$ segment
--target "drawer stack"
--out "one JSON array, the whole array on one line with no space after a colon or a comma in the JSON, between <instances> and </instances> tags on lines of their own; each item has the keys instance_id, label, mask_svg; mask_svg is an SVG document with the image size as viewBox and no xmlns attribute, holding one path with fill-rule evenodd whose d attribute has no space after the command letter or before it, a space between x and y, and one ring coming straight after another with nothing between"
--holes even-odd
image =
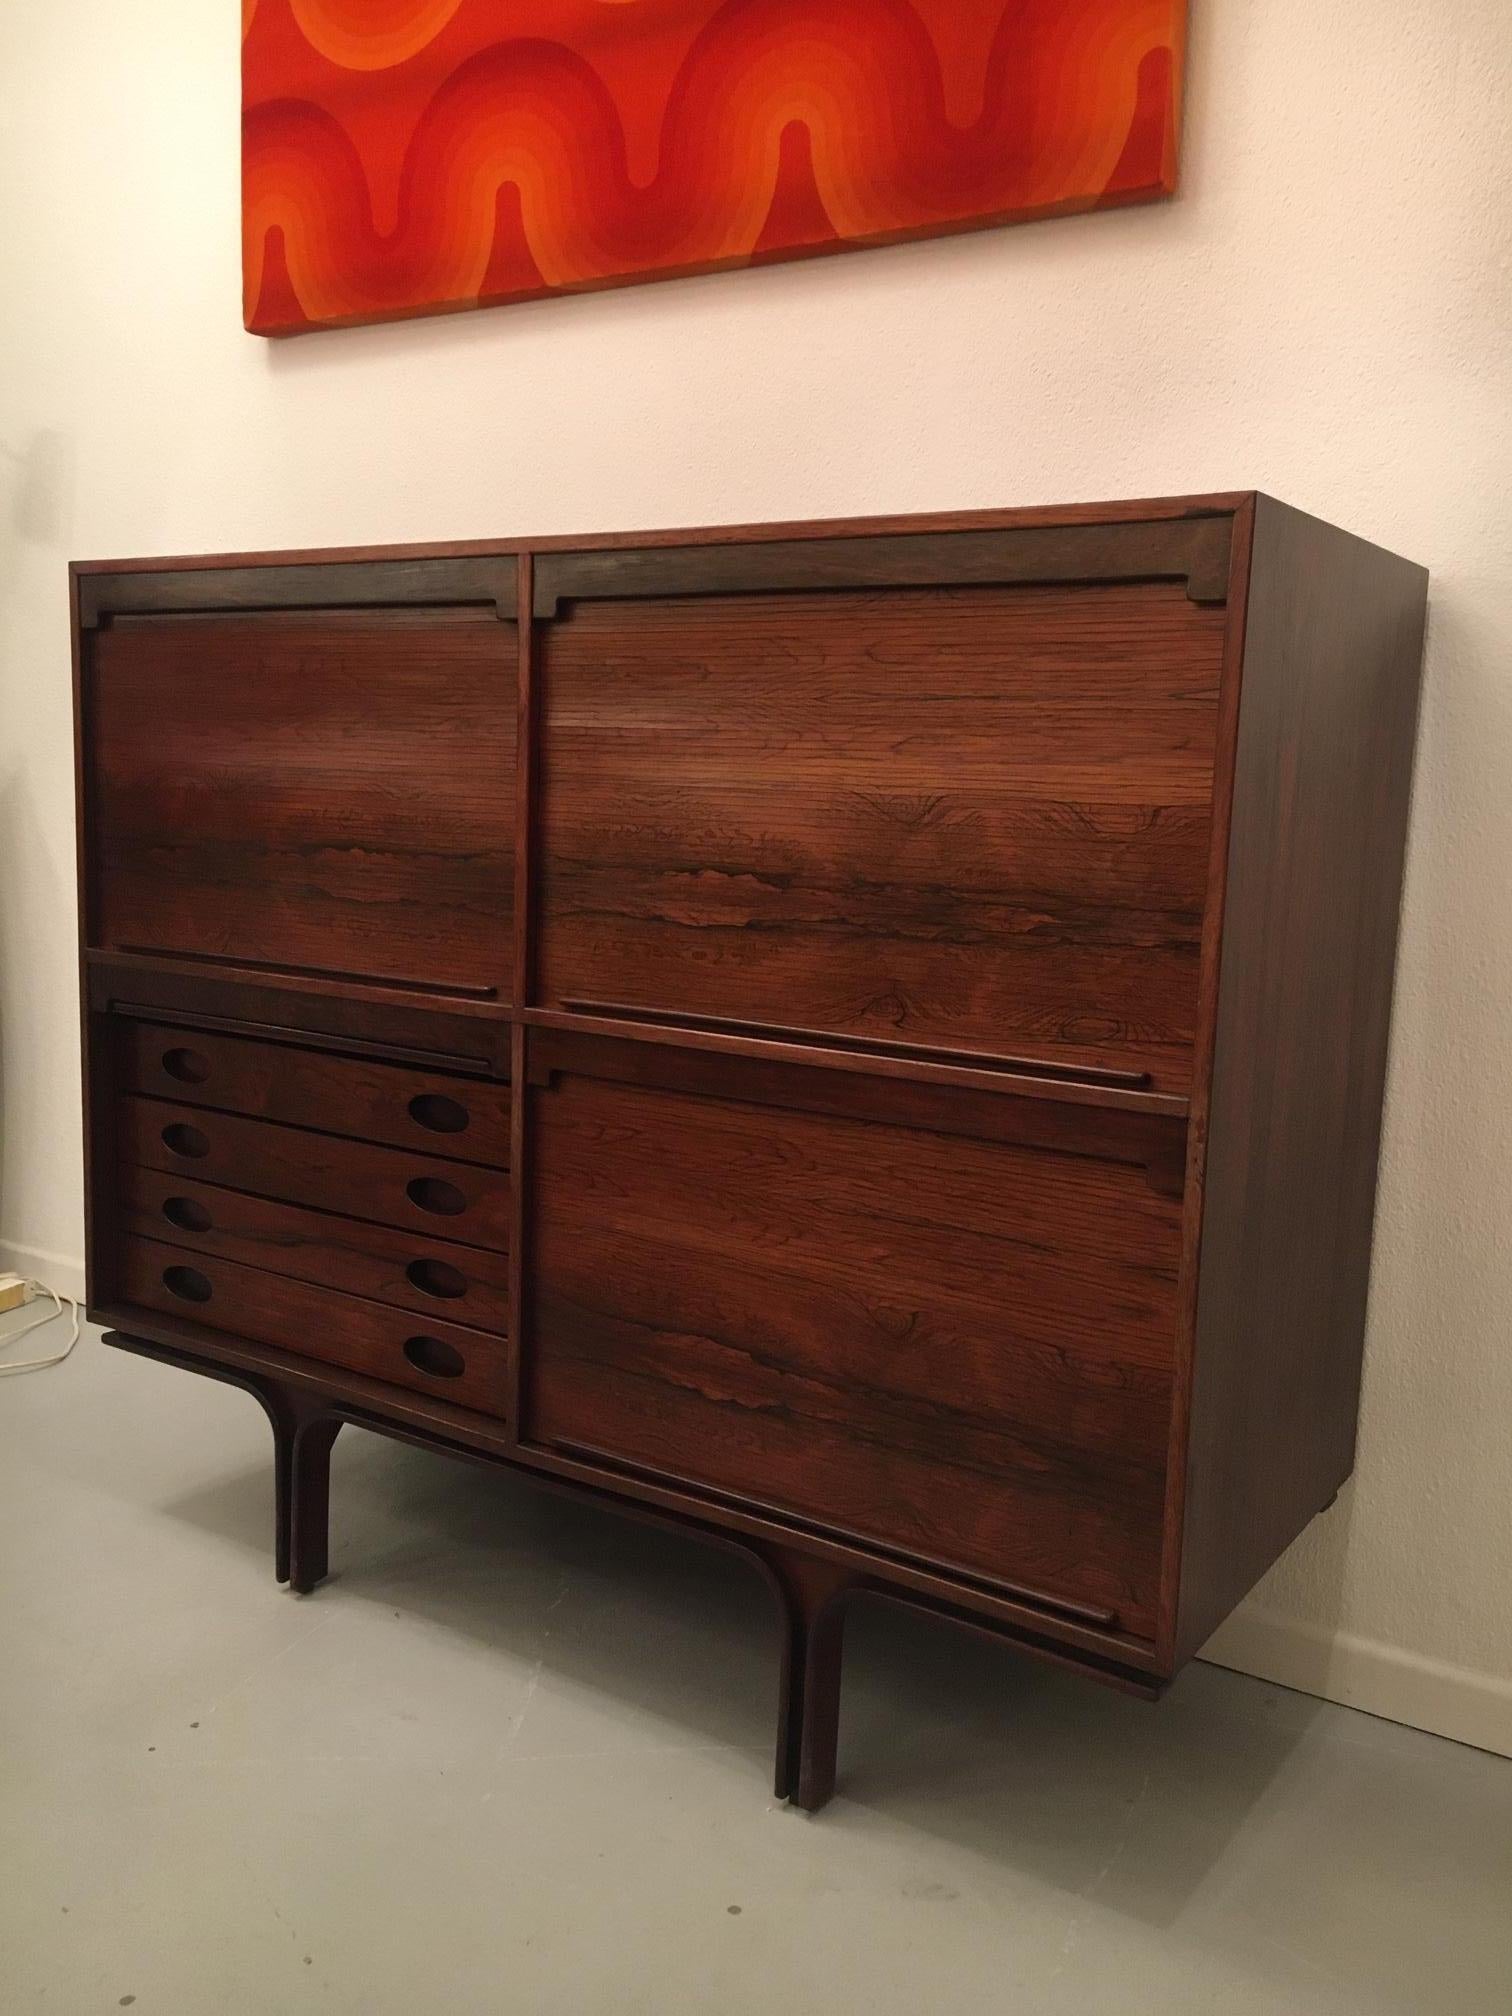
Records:
<instances>
[{"instance_id":1,"label":"drawer stack","mask_svg":"<svg viewBox=\"0 0 1512 2016\"><path fill-rule=\"evenodd\" d=\"M507 1377L510 1097L507 1085L271 1041L132 1020L120 1025L118 1138L122 1211L121 1288L130 1302L498 1416L506 1410Z\"/></svg>"}]
</instances>

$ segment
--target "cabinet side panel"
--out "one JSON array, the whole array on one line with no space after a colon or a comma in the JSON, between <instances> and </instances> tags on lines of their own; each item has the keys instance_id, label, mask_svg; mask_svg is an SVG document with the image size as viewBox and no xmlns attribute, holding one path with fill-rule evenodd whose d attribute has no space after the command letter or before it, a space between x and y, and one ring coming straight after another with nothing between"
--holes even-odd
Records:
<instances>
[{"instance_id":1,"label":"cabinet side panel","mask_svg":"<svg viewBox=\"0 0 1512 2016\"><path fill-rule=\"evenodd\" d=\"M1212 1084L1176 1656L1190 1657L1339 1487L1353 1466L1384 1086L1425 621L1427 577L1423 570L1266 497L1257 500Z\"/></svg>"}]
</instances>

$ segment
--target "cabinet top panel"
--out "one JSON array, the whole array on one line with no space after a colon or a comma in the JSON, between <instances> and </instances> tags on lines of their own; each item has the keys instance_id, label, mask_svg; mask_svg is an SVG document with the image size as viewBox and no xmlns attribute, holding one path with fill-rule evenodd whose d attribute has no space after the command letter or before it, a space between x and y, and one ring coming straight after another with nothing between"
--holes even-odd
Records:
<instances>
[{"instance_id":1,"label":"cabinet top panel","mask_svg":"<svg viewBox=\"0 0 1512 2016\"><path fill-rule=\"evenodd\" d=\"M968 511L860 516L845 518L594 532L453 541L147 557L105 558L75 562L71 571L82 581L96 575L311 564L391 563L414 559L507 559L526 554L799 539L820 539L938 532L1135 523L1232 516L1253 502L1254 491L1236 491L1179 497L1023 506Z\"/></svg>"}]
</instances>

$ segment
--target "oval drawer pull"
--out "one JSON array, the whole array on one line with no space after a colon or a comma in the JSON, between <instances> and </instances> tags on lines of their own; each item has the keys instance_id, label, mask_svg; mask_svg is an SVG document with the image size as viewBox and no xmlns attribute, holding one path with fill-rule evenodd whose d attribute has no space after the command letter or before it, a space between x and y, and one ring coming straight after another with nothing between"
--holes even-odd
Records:
<instances>
[{"instance_id":1,"label":"oval drawer pull","mask_svg":"<svg viewBox=\"0 0 1512 2016\"><path fill-rule=\"evenodd\" d=\"M185 1047L174 1047L164 1052L161 1060L163 1068L167 1074L180 1082L197 1085L205 1083L210 1076L211 1068L210 1060L201 1053Z\"/></svg>"},{"instance_id":2,"label":"oval drawer pull","mask_svg":"<svg viewBox=\"0 0 1512 2016\"><path fill-rule=\"evenodd\" d=\"M415 1289L436 1299L458 1299L466 1295L468 1287L467 1278L458 1268L430 1257L413 1261L406 1269L406 1278Z\"/></svg>"},{"instance_id":3,"label":"oval drawer pull","mask_svg":"<svg viewBox=\"0 0 1512 2016\"><path fill-rule=\"evenodd\" d=\"M465 1361L461 1353L452 1345L440 1339L423 1334L409 1338L403 1346L404 1357L416 1369L432 1377L451 1379L459 1378L465 1370Z\"/></svg>"},{"instance_id":4,"label":"oval drawer pull","mask_svg":"<svg viewBox=\"0 0 1512 2016\"><path fill-rule=\"evenodd\" d=\"M211 1299L213 1292L212 1283L204 1274L193 1268L185 1266L173 1266L165 1269L162 1278L164 1286L177 1298L195 1304L204 1304Z\"/></svg>"},{"instance_id":5,"label":"oval drawer pull","mask_svg":"<svg viewBox=\"0 0 1512 2016\"><path fill-rule=\"evenodd\" d=\"M450 1217L462 1214L468 1208L468 1199L455 1184L433 1177L417 1177L407 1185L406 1195L416 1207L431 1214Z\"/></svg>"},{"instance_id":6,"label":"oval drawer pull","mask_svg":"<svg viewBox=\"0 0 1512 2016\"><path fill-rule=\"evenodd\" d=\"M163 1128L161 1135L162 1143L173 1153L185 1157L197 1159L208 1155L211 1145L207 1136L197 1128L184 1123L175 1123Z\"/></svg>"},{"instance_id":7,"label":"oval drawer pull","mask_svg":"<svg viewBox=\"0 0 1512 2016\"><path fill-rule=\"evenodd\" d=\"M408 1112L417 1124L428 1131L444 1134L456 1134L464 1132L470 1124L470 1115L467 1108L458 1101L444 1095L429 1093L418 1095L409 1102Z\"/></svg>"},{"instance_id":8,"label":"oval drawer pull","mask_svg":"<svg viewBox=\"0 0 1512 2016\"><path fill-rule=\"evenodd\" d=\"M171 1196L163 1201L161 1208L163 1217L171 1224L183 1230L199 1233L205 1233L213 1229L213 1218L208 1209L196 1199L180 1196Z\"/></svg>"}]
</instances>

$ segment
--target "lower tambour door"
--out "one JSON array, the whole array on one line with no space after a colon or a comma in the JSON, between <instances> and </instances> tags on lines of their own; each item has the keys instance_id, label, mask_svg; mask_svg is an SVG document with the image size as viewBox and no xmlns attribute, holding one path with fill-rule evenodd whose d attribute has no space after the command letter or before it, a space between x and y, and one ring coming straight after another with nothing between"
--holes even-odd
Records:
<instances>
[{"instance_id":1,"label":"lower tambour door","mask_svg":"<svg viewBox=\"0 0 1512 2016\"><path fill-rule=\"evenodd\" d=\"M1177 1301L1182 1123L1142 1112L896 1081L577 1035L540 1039L530 1117L533 1281L526 1345L526 1439L667 1477L1018 1591L1061 1611L1141 1636L1154 1633Z\"/></svg>"}]
</instances>

